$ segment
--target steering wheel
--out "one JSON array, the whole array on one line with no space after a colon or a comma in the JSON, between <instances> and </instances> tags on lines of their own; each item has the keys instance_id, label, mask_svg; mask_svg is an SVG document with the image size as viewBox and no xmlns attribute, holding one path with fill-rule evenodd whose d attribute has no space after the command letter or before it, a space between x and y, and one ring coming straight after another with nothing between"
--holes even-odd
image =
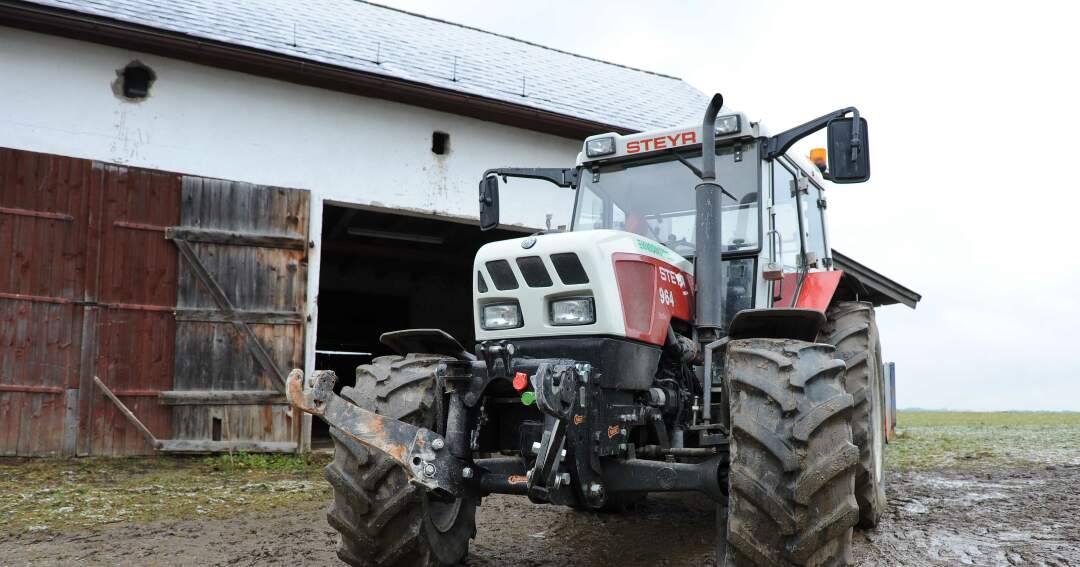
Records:
<instances>
[{"instance_id":1,"label":"steering wheel","mask_svg":"<svg viewBox=\"0 0 1080 567\"><path fill-rule=\"evenodd\" d=\"M666 246L682 256L692 255L696 252L696 248L684 238L679 240L670 240L664 244Z\"/></svg>"}]
</instances>

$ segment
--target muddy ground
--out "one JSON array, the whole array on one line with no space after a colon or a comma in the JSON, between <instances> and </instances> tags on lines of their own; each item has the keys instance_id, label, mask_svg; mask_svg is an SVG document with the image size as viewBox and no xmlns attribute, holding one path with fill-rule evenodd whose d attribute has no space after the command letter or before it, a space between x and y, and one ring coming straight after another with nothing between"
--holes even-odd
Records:
<instances>
[{"instance_id":1,"label":"muddy ground","mask_svg":"<svg viewBox=\"0 0 1080 567\"><path fill-rule=\"evenodd\" d=\"M894 460L887 474L890 507L879 529L855 534L855 559L858 565L1080 565L1080 453L1073 429L1030 429L1030 424L998 423L977 426L934 423L910 428L889 450ZM323 509L328 492L315 479L317 467L283 470L256 466L253 470L216 468L207 478L221 485L204 494L186 484L171 485L166 477L154 477L151 491L176 494L165 500L143 500L138 474L126 472L112 481L111 486L123 480L124 505L102 495L113 516L75 506L57 506L69 499L62 487L42 488L44 496L62 494L43 511L2 483L0 529L0 565L269 565L280 564L339 565L333 553L335 533L325 524ZM533 506L518 498L497 496L486 499L479 513L479 532L468 563L473 566L640 565L710 565L714 525L713 506L703 498L689 495L652 496L641 509L621 515L576 512L562 508ZM156 519L142 515L157 508L167 509L177 503L173 518ZM99 470L93 469L77 487L94 486ZM18 464L0 468L10 479L21 474ZM1016 440L1015 449L1001 449L1000 439ZM194 471L184 473L192 483L206 483ZM89 495L109 493L110 488L91 488ZM999 448L977 446L980 437Z\"/></svg>"}]
</instances>

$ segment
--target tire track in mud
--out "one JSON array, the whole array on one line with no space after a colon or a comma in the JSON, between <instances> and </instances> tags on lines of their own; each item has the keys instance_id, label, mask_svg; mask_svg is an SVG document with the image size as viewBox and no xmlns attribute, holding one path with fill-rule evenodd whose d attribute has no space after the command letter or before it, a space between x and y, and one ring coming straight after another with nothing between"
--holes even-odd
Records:
<instances>
[{"instance_id":1,"label":"tire track in mud","mask_svg":"<svg viewBox=\"0 0 1080 567\"><path fill-rule=\"evenodd\" d=\"M890 475L889 508L879 530L856 536L856 556L865 565L910 565L1063 566L1080 565L1080 524L1077 519L1080 506L1080 466L1051 466L963 472L955 470L897 472Z\"/></svg>"}]
</instances>

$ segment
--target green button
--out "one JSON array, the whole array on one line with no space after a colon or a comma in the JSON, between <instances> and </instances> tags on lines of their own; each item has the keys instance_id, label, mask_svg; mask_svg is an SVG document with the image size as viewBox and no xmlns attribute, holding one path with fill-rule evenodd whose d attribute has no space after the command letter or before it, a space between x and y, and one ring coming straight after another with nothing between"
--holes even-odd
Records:
<instances>
[{"instance_id":1,"label":"green button","mask_svg":"<svg viewBox=\"0 0 1080 567\"><path fill-rule=\"evenodd\" d=\"M527 406L532 405L535 401L535 393L532 391L527 391L522 393L520 398L522 403Z\"/></svg>"}]
</instances>

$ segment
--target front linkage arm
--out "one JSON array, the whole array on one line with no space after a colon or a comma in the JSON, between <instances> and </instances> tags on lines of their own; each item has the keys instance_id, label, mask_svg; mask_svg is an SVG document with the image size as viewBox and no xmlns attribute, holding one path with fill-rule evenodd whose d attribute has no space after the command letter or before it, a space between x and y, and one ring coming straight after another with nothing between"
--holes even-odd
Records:
<instances>
[{"instance_id":1,"label":"front linkage arm","mask_svg":"<svg viewBox=\"0 0 1080 567\"><path fill-rule=\"evenodd\" d=\"M384 452L401 465L411 476L410 482L417 484L443 497L460 496L464 491L462 472L464 463L452 455L443 437L431 430L416 426L363 409L339 397L332 391L337 377L333 371L315 371L312 387L305 391L303 384L304 376L300 369L294 369L289 375L287 383L287 398L292 405L305 412L318 416L330 425L367 447Z\"/></svg>"}]
</instances>

